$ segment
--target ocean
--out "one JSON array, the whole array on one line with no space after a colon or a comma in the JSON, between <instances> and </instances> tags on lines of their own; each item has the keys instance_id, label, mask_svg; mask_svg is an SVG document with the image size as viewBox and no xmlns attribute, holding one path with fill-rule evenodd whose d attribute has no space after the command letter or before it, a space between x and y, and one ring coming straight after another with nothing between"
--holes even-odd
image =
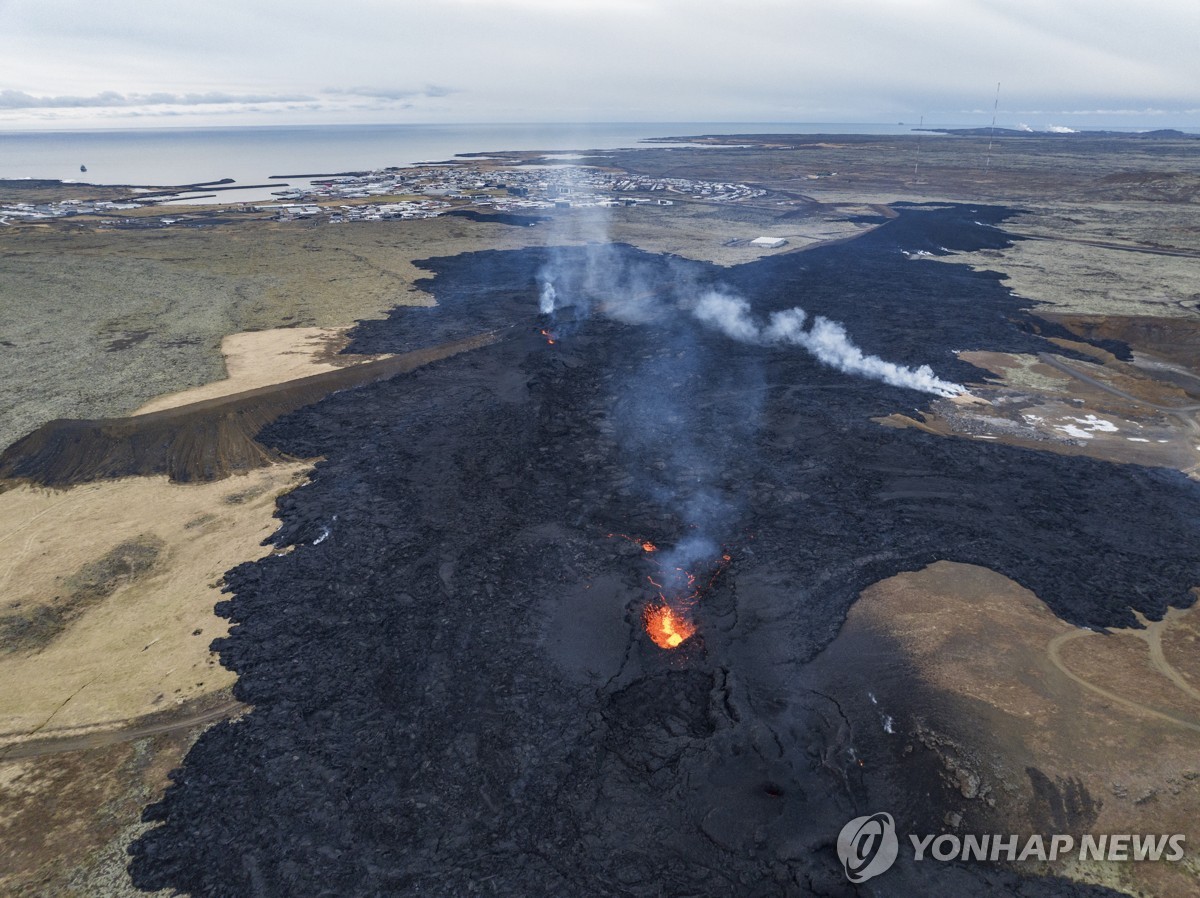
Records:
<instances>
[{"instance_id":1,"label":"ocean","mask_svg":"<svg viewBox=\"0 0 1200 898\"><path fill-rule=\"evenodd\" d=\"M385 125L292 126L0 132L0 179L39 178L83 181L98 184L165 185L191 184L230 178L240 185L267 184L271 176L321 174L399 166L450 159L457 154L509 150L545 150L550 152L631 147L648 138L717 133L821 133L910 134L914 125L866 123L688 123ZM284 183L277 181L268 189L229 190L217 194L222 202L264 199Z\"/></svg>"}]
</instances>

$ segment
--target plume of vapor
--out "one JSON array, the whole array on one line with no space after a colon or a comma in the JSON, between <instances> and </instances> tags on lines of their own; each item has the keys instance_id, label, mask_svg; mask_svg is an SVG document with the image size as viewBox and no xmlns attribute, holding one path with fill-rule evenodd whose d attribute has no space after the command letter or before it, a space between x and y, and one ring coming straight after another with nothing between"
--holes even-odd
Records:
<instances>
[{"instance_id":1,"label":"plume of vapor","mask_svg":"<svg viewBox=\"0 0 1200 898\"><path fill-rule=\"evenodd\" d=\"M688 266L669 260L642 261L611 241L611 211L606 207L583 206L553 216L545 262L535 275L538 309L555 335L571 332L593 315L631 326L658 324L664 344L677 351L632 358L619 372L609 419L632 482L640 493L674 512L681 530L678 541L655 557L661 588L669 602L685 598L689 587L688 571L704 570L720 556L719 541L730 528L738 496L725 487L726 455L757 427L761 391L741 389L754 374L734 368L718 375L729 387L728 393L743 398L725 400L696 407L688 387L706 373L697 368L706 363L700 353L683 351L695 341L697 328L683 309L680 297L698 295L695 276ZM577 182L580 193L587 188L581 177Z\"/></svg>"},{"instance_id":2,"label":"plume of vapor","mask_svg":"<svg viewBox=\"0 0 1200 898\"><path fill-rule=\"evenodd\" d=\"M702 322L718 330L739 342L752 343L762 342L762 333L751 317L749 304L745 299L714 291L709 291L699 300L692 310L693 315Z\"/></svg>"},{"instance_id":3,"label":"plume of vapor","mask_svg":"<svg viewBox=\"0 0 1200 898\"><path fill-rule=\"evenodd\" d=\"M557 294L553 282L543 275L539 295L539 310L542 315L551 315L556 311L557 305L556 306Z\"/></svg>"},{"instance_id":4,"label":"plume of vapor","mask_svg":"<svg viewBox=\"0 0 1200 898\"><path fill-rule=\"evenodd\" d=\"M668 596L681 594L688 584L687 572L701 570L720 556L720 548L714 540L704 533L700 532L686 537L670 549L665 551L660 560L660 570L659 574L664 591Z\"/></svg>"},{"instance_id":5,"label":"plume of vapor","mask_svg":"<svg viewBox=\"0 0 1200 898\"><path fill-rule=\"evenodd\" d=\"M961 394L963 387L937 378L927 365L911 369L862 352L840 323L821 317L811 318L799 307L773 313L766 321L755 315L747 299L729 290L701 286L685 264L641 261L611 242L609 209L584 207L554 217L545 261L536 276L538 310L556 334L569 333L595 315L632 326L655 323L657 340L676 351L648 353L634 359L621 371L609 419L632 478L640 492L674 511L682 528L682 538L658 557L662 590L668 599L684 597L689 584L686 571L702 570L719 556L721 538L730 530L741 500L738 489L726 481L728 455L752 443L760 423L764 370L752 357L713 370L714 358L693 345L697 335L696 323L746 345L800 347L824 364L846 373L942 396ZM711 402L696 404L689 390L701 378L718 386Z\"/></svg>"},{"instance_id":6,"label":"plume of vapor","mask_svg":"<svg viewBox=\"0 0 1200 898\"><path fill-rule=\"evenodd\" d=\"M752 317L749 303L743 298L716 291L709 291L693 306L692 313L699 321L740 342L751 343L796 345L804 349L824 364L846 373L862 376L896 386L947 397L961 394L966 391L962 385L939 379L928 365L910 368L865 353L852 342L844 326L838 322L819 316L815 317L810 328L803 327L809 317L801 308L794 308L774 313L766 326L759 326Z\"/></svg>"},{"instance_id":7,"label":"plume of vapor","mask_svg":"<svg viewBox=\"0 0 1200 898\"><path fill-rule=\"evenodd\" d=\"M843 325L818 315L808 331L798 329L795 323L803 318L804 312L794 309L800 316L781 322L778 315L774 316L768 330L779 335L776 339L802 346L821 362L846 373L855 374L896 386L947 397L965 393L965 386L938 379L927 364L914 368L899 365L865 353L851 341Z\"/></svg>"}]
</instances>

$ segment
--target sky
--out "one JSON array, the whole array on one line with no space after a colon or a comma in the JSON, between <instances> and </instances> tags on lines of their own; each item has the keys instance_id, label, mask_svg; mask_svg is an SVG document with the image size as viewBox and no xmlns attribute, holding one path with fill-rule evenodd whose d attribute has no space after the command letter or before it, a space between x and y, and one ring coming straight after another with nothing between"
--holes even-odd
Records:
<instances>
[{"instance_id":1,"label":"sky","mask_svg":"<svg viewBox=\"0 0 1200 898\"><path fill-rule=\"evenodd\" d=\"M1008 127L1200 127L1200 0L597 0L122 0L0 0L0 130L348 123L605 122L864 122L987 125L998 97L997 125Z\"/></svg>"}]
</instances>

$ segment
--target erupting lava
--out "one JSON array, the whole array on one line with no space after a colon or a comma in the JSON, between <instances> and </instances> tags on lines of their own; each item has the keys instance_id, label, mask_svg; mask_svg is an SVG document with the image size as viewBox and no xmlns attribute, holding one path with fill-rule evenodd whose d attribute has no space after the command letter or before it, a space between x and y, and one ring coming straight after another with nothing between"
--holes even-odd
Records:
<instances>
[{"instance_id":1,"label":"erupting lava","mask_svg":"<svg viewBox=\"0 0 1200 898\"><path fill-rule=\"evenodd\" d=\"M712 586L731 560L731 556L725 552L713 566L711 576L705 584L697 585L696 575L678 567L670 571L663 568L661 559L651 561L659 571L656 575L647 575L646 579L657 592L657 598L647 603L643 610L643 623L647 633L655 644L662 649L674 649L693 636L697 628L689 612L698 601L703 591ZM636 545L647 555L660 551L654 542L621 533L608 533L609 538L618 537Z\"/></svg>"},{"instance_id":2,"label":"erupting lava","mask_svg":"<svg viewBox=\"0 0 1200 898\"><path fill-rule=\"evenodd\" d=\"M645 553L652 553L657 551L657 546L651 541L636 538L623 533L608 533L609 538L616 536L638 545Z\"/></svg>"},{"instance_id":3,"label":"erupting lava","mask_svg":"<svg viewBox=\"0 0 1200 898\"><path fill-rule=\"evenodd\" d=\"M546 338L549 345L555 345L556 340L553 335L549 330L545 329L541 329L540 333Z\"/></svg>"},{"instance_id":4,"label":"erupting lava","mask_svg":"<svg viewBox=\"0 0 1200 898\"><path fill-rule=\"evenodd\" d=\"M647 605L643 613L644 624L647 632L656 645L664 649L672 649L677 647L695 633L695 625L677 614L670 606L665 605Z\"/></svg>"}]
</instances>

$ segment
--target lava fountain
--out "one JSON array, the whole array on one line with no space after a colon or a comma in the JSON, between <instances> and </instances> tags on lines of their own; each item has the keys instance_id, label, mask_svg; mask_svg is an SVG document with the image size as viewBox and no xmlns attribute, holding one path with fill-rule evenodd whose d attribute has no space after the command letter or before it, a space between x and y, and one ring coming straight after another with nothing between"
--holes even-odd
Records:
<instances>
[{"instance_id":1,"label":"lava fountain","mask_svg":"<svg viewBox=\"0 0 1200 898\"><path fill-rule=\"evenodd\" d=\"M731 560L730 554L723 554L712 566L712 574L704 585L698 585L696 575L679 567L667 570L656 557L653 561L658 570L656 575L648 575L646 579L656 592L656 597L643 607L642 619L645 632L659 648L668 650L678 648L698 631L691 612L705 590L711 587ZM609 533L609 537L618 537L636 545L647 555L658 553L660 548L651 541L619 533Z\"/></svg>"},{"instance_id":2,"label":"lava fountain","mask_svg":"<svg viewBox=\"0 0 1200 898\"><path fill-rule=\"evenodd\" d=\"M667 604L648 604L643 611L643 622L647 633L656 645L664 649L672 649L677 647L697 632L695 625L676 612Z\"/></svg>"}]
</instances>

